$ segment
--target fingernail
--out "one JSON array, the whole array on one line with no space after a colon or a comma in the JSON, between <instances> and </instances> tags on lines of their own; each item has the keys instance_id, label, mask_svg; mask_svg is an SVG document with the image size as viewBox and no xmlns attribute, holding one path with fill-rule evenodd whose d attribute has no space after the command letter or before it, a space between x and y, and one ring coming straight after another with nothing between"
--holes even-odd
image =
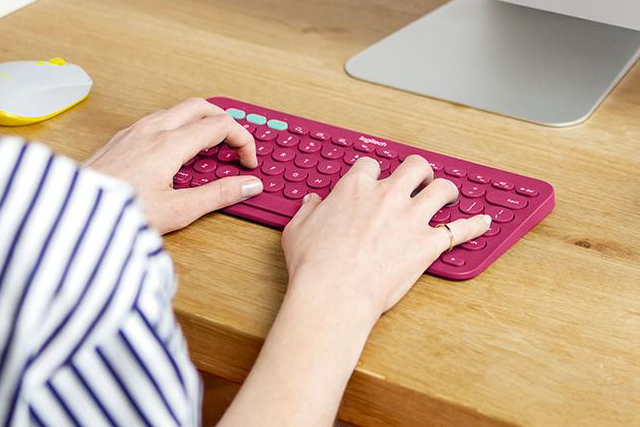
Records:
<instances>
[{"instance_id":1,"label":"fingernail","mask_svg":"<svg viewBox=\"0 0 640 427\"><path fill-rule=\"evenodd\" d=\"M241 193L243 197L249 197L257 195L261 193L263 189L263 185L261 181L257 179L253 179L243 183L241 189Z\"/></svg>"},{"instance_id":2,"label":"fingernail","mask_svg":"<svg viewBox=\"0 0 640 427\"><path fill-rule=\"evenodd\" d=\"M309 200L311 196L310 194L306 194L303 198L302 203L307 203Z\"/></svg>"},{"instance_id":3,"label":"fingernail","mask_svg":"<svg viewBox=\"0 0 640 427\"><path fill-rule=\"evenodd\" d=\"M482 215L483 219L487 225L490 225L492 221L492 219L490 215Z\"/></svg>"}]
</instances>

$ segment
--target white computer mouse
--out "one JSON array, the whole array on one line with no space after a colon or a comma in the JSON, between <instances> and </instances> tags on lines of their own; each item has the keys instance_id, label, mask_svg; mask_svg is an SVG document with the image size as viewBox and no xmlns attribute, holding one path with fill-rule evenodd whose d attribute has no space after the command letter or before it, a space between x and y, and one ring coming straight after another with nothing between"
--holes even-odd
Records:
<instances>
[{"instance_id":1,"label":"white computer mouse","mask_svg":"<svg viewBox=\"0 0 640 427\"><path fill-rule=\"evenodd\" d=\"M0 125L15 126L31 124L48 119L76 105L87 97L91 89L93 83L91 79L83 69L76 65L68 63L60 58L54 58L48 61L23 61L0 63Z\"/></svg>"}]
</instances>

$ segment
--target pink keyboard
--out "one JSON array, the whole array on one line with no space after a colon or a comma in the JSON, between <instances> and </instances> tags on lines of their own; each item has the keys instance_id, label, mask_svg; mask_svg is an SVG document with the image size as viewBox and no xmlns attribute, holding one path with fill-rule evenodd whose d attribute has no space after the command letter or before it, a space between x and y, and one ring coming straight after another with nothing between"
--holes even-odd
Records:
<instances>
[{"instance_id":1,"label":"pink keyboard","mask_svg":"<svg viewBox=\"0 0 640 427\"><path fill-rule=\"evenodd\" d=\"M255 136L259 167L253 170L246 169L239 165L236 153L224 144L203 151L184 165L174 178L174 188L178 189L203 185L219 178L236 175L255 175L263 181L264 193L226 209L227 213L281 229L285 226L299 208L302 199L308 192L315 192L324 198L359 157L368 156L377 160L381 167L381 178L387 177L408 155L417 154L427 158L437 176L451 180L460 190L459 200L443 208L431 219L431 225L484 213L493 217L491 228L481 237L459 246L444 254L428 268L428 273L449 279L460 280L474 278L554 209L554 192L552 186L543 181L500 170L376 137L314 121L223 97L208 98L208 101L224 109Z\"/></svg>"}]
</instances>

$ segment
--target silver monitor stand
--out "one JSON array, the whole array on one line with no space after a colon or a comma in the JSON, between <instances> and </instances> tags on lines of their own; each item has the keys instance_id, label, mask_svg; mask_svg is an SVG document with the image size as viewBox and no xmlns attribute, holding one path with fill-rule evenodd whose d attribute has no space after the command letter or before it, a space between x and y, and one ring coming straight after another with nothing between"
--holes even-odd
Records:
<instances>
[{"instance_id":1,"label":"silver monitor stand","mask_svg":"<svg viewBox=\"0 0 640 427\"><path fill-rule=\"evenodd\" d=\"M493 0L453 0L350 58L346 64L346 71L356 78L536 123L552 126L571 126L585 121L640 56L640 32Z\"/></svg>"}]
</instances>

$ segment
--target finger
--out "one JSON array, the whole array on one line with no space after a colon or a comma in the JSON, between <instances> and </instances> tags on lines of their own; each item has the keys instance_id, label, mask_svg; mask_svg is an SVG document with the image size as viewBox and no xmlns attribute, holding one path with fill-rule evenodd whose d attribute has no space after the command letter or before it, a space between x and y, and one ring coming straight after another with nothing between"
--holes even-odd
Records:
<instances>
[{"instance_id":1,"label":"finger","mask_svg":"<svg viewBox=\"0 0 640 427\"><path fill-rule=\"evenodd\" d=\"M180 103L168 109L156 119L161 125L163 131L173 130L197 121L203 118L210 117L223 113L224 110L201 98L191 98Z\"/></svg>"},{"instance_id":2,"label":"finger","mask_svg":"<svg viewBox=\"0 0 640 427\"><path fill-rule=\"evenodd\" d=\"M203 149L209 148L225 141L228 146L236 150L241 164L249 168L255 168L258 164L254 138L249 132L226 113L221 113L168 132L164 142L165 148L173 153L175 159L179 160L182 165Z\"/></svg>"},{"instance_id":3,"label":"finger","mask_svg":"<svg viewBox=\"0 0 640 427\"><path fill-rule=\"evenodd\" d=\"M469 218L459 219L447 224L453 236L453 247L478 237L485 233L488 229L491 223L491 217L488 215L479 215ZM437 227L432 229L437 237L436 245L440 253L446 251L450 245L450 236L445 227Z\"/></svg>"},{"instance_id":4,"label":"finger","mask_svg":"<svg viewBox=\"0 0 640 427\"><path fill-rule=\"evenodd\" d=\"M362 173L374 179L372 180L377 180L381 172L380 165L376 160L370 157L359 157L343 178Z\"/></svg>"},{"instance_id":5,"label":"finger","mask_svg":"<svg viewBox=\"0 0 640 427\"><path fill-rule=\"evenodd\" d=\"M424 214L424 219L429 220L446 204L454 202L458 198L459 192L455 184L447 179L437 178L429 184L413 198L413 201Z\"/></svg>"},{"instance_id":6,"label":"finger","mask_svg":"<svg viewBox=\"0 0 640 427\"><path fill-rule=\"evenodd\" d=\"M257 178L250 176L235 176L223 178L201 186L187 189L175 190L171 190L172 204L179 207L188 207L174 214L180 217L175 221L183 227L202 216L208 213L237 203L259 194L262 192L263 188L262 182Z\"/></svg>"},{"instance_id":7,"label":"finger","mask_svg":"<svg viewBox=\"0 0 640 427\"><path fill-rule=\"evenodd\" d=\"M407 193L408 197L419 186L424 183L428 183L432 181L434 176L433 171L428 161L421 156L417 155L410 155L405 159L387 179L388 182L393 184Z\"/></svg>"},{"instance_id":8,"label":"finger","mask_svg":"<svg viewBox=\"0 0 640 427\"><path fill-rule=\"evenodd\" d=\"M304 221L316 208L320 204L322 200L318 194L314 193L308 193L303 199L301 206L294 216L291 221L293 223L298 223Z\"/></svg>"}]
</instances>

